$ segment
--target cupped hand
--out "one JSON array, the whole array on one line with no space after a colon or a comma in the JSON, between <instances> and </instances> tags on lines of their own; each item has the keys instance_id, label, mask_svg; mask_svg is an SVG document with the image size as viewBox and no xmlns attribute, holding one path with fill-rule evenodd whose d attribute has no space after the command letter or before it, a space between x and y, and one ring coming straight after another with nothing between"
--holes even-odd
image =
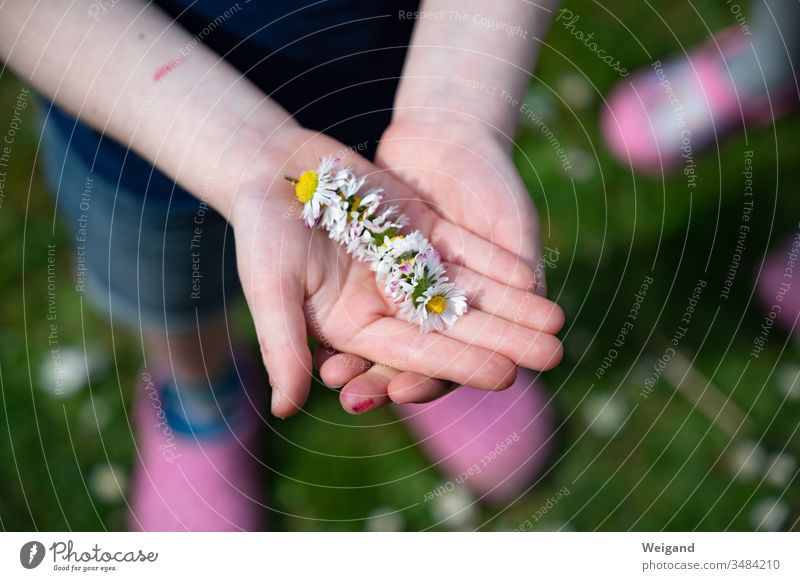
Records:
<instances>
[{"instance_id":1,"label":"cupped hand","mask_svg":"<svg viewBox=\"0 0 800 581\"><path fill-rule=\"evenodd\" d=\"M271 181L243 180L229 215L235 233L239 274L258 335L273 392L273 414L284 417L295 413L304 404L309 394L312 358L306 342L308 333L328 349L384 364L362 375L369 378L391 368L417 375L439 378L426 385L429 391L442 387L442 380L468 384L485 389L500 389L513 383L516 364L536 369L548 369L559 361L562 347L554 336L564 320L560 310L544 298L532 296L524 290L533 278L533 270L512 254L442 217L387 171L382 171L329 137L301 129L285 130L265 154L266 173L261 167L255 176L272 175ZM452 281L467 291L471 311L444 333L422 334L418 327L396 318L396 308L366 265L355 261L321 231L304 227L290 186L282 178L315 166L321 156L338 154L344 164L353 166L357 174L369 176L370 184L383 186L388 200L397 205L442 254ZM343 389L343 404L352 399L351 411L362 411L388 402L389 383L366 396L356 377ZM532 308L530 300L543 301Z\"/></svg>"},{"instance_id":2,"label":"cupped hand","mask_svg":"<svg viewBox=\"0 0 800 581\"><path fill-rule=\"evenodd\" d=\"M383 135L375 162L407 185L441 217L518 257L515 269L524 265L534 273L521 288L531 294L545 295L544 269L540 257L538 216L527 190L512 160L509 140L484 125L451 119L440 123L401 121L394 121ZM334 355L320 354L322 375L348 381L350 391L364 394L378 393L387 388L390 398L398 403L427 401L445 392L446 387L439 382L410 372L400 373L382 366L371 370L369 363L351 355ZM530 297L528 308L541 311L537 316L564 320L559 307L548 301L538 301ZM479 306L494 315L503 316L502 312L486 301L478 301ZM473 287L474 294L480 297L480 291Z\"/></svg>"},{"instance_id":3,"label":"cupped hand","mask_svg":"<svg viewBox=\"0 0 800 581\"><path fill-rule=\"evenodd\" d=\"M521 258L530 267L535 269L539 262L539 224L536 209L511 157L511 142L504 136L482 123L450 119L439 123L400 121L391 124L383 135L376 156L376 164L387 169L432 206L443 217Z\"/></svg>"}]
</instances>

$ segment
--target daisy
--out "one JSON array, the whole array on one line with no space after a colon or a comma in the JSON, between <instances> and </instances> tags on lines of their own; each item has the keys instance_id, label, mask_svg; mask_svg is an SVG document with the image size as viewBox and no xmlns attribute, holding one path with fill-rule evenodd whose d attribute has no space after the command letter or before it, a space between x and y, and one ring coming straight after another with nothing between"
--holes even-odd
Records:
<instances>
[{"instance_id":1,"label":"daisy","mask_svg":"<svg viewBox=\"0 0 800 581\"><path fill-rule=\"evenodd\" d=\"M402 215L398 215L396 206L390 206L377 215L368 217L363 220L363 231L359 240L352 242L348 251L361 260L371 263L380 260L385 253L387 243L394 238L402 238L397 233L408 223L407 218Z\"/></svg>"},{"instance_id":2,"label":"daisy","mask_svg":"<svg viewBox=\"0 0 800 581\"><path fill-rule=\"evenodd\" d=\"M412 258L405 259L398 263L389 278L397 278L400 282L400 287L404 292L418 296L430 286L437 282L448 282L444 266L440 262L437 255L431 252L431 247L427 247Z\"/></svg>"},{"instance_id":3,"label":"daisy","mask_svg":"<svg viewBox=\"0 0 800 581\"><path fill-rule=\"evenodd\" d=\"M380 251L375 261L371 264L371 268L376 272L379 278L383 278L387 276L395 269L412 262L416 256L427 249L430 245L427 239L417 230L407 235L396 235L388 238L384 237L384 240L380 246Z\"/></svg>"},{"instance_id":4,"label":"daisy","mask_svg":"<svg viewBox=\"0 0 800 581\"><path fill-rule=\"evenodd\" d=\"M349 169L337 169L337 160L331 157L321 159L320 164L316 170L305 170L297 180L289 178L294 186L296 199L304 204L302 217L307 227L313 227L319 219L325 207L336 203L338 196L337 192L350 173Z\"/></svg>"},{"instance_id":5,"label":"daisy","mask_svg":"<svg viewBox=\"0 0 800 581\"><path fill-rule=\"evenodd\" d=\"M320 225L329 232L329 237L337 242L346 243L351 217L352 205L358 201L357 193L365 183L365 178L357 178L348 170L347 174L339 185L340 186L335 199L329 205L323 213Z\"/></svg>"},{"instance_id":6,"label":"daisy","mask_svg":"<svg viewBox=\"0 0 800 581\"><path fill-rule=\"evenodd\" d=\"M467 311L467 303L464 291L457 288L455 284L448 282L436 282L425 290L419 297L414 300L414 320L410 321L420 325L423 332L429 332L432 328L440 332L452 324Z\"/></svg>"},{"instance_id":7,"label":"daisy","mask_svg":"<svg viewBox=\"0 0 800 581\"><path fill-rule=\"evenodd\" d=\"M371 214L365 218L365 225L373 235L372 242L376 244L383 244L387 236L390 238L396 234L399 230L408 224L408 220L406 216L399 214L397 206L389 206L383 210L380 214L373 216Z\"/></svg>"},{"instance_id":8,"label":"daisy","mask_svg":"<svg viewBox=\"0 0 800 581\"><path fill-rule=\"evenodd\" d=\"M358 212L365 219L373 216L377 210L379 204L383 202L382 188L372 188L359 200L353 210Z\"/></svg>"}]
</instances>

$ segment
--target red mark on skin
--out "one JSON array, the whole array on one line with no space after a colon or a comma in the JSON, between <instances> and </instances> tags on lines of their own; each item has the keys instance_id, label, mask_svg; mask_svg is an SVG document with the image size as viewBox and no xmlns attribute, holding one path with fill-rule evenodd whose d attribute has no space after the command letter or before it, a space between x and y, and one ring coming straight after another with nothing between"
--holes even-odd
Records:
<instances>
[{"instance_id":1,"label":"red mark on skin","mask_svg":"<svg viewBox=\"0 0 800 581\"><path fill-rule=\"evenodd\" d=\"M369 399L363 400L357 403L352 407L352 411L356 413L362 413L367 410L371 408L374 404L374 400L370 397Z\"/></svg>"},{"instance_id":2,"label":"red mark on skin","mask_svg":"<svg viewBox=\"0 0 800 581\"><path fill-rule=\"evenodd\" d=\"M177 58L170 61L158 69L155 73L153 79L157 82L165 77L172 71L185 61L183 58Z\"/></svg>"}]
</instances>

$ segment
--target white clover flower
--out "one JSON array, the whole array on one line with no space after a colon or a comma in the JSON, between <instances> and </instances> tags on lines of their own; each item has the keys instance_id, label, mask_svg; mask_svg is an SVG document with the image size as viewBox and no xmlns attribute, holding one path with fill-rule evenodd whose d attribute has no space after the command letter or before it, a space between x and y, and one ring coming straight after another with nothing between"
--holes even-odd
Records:
<instances>
[{"instance_id":1,"label":"white clover flower","mask_svg":"<svg viewBox=\"0 0 800 581\"><path fill-rule=\"evenodd\" d=\"M315 226L321 215L324 207L336 204L338 196L337 192L349 174L349 169L337 169L337 160L330 157L321 159L320 164L316 170L308 170L302 173L298 179L293 181L296 199L304 204L302 217L307 227Z\"/></svg>"},{"instance_id":2,"label":"white clover flower","mask_svg":"<svg viewBox=\"0 0 800 581\"><path fill-rule=\"evenodd\" d=\"M367 180L355 176L350 168L339 169L335 158L322 158L319 169L306 171L297 179L287 178L294 184L296 198L303 203L303 219L308 227L319 226L328 231L329 237L343 246L356 259L368 263L378 279L384 282L386 294L399 306L400 316L413 324L418 324L424 333L432 330L443 331L467 311L465 293L449 282L439 254L427 239L418 231L399 233L408 223L407 217L399 213L396 206L382 207L383 191L380 187L361 192Z\"/></svg>"}]
</instances>

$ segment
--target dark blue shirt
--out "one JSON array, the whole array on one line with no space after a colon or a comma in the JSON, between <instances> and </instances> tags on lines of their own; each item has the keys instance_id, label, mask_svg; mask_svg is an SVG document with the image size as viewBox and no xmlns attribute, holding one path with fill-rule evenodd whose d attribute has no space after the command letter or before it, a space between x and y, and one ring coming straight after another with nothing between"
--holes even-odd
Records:
<instances>
[{"instance_id":1,"label":"dark blue shirt","mask_svg":"<svg viewBox=\"0 0 800 581\"><path fill-rule=\"evenodd\" d=\"M230 0L161 0L156 3L192 34L194 39L183 51L189 55L193 44L201 42L214 50L250 79L270 97L294 114L299 123L308 128L325 132L348 145L359 146L366 141L366 155L371 156L382 132L389 123L393 100L413 26L413 20L399 17L399 11L415 11L419 0L241 0L232 4ZM172 205L197 202L138 155L69 116L54 106L48 118L71 139L71 145L99 173L127 190L167 201L172 197Z\"/></svg>"}]
</instances>

